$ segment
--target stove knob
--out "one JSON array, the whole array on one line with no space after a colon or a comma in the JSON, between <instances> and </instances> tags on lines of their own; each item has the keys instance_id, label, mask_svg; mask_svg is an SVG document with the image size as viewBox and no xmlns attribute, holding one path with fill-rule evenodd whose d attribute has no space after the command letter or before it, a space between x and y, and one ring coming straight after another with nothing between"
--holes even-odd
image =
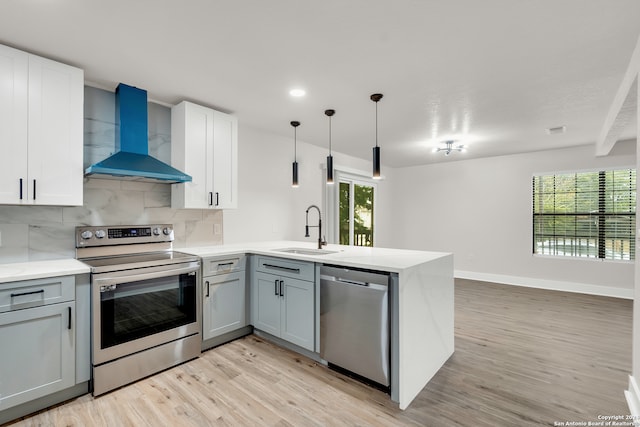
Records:
<instances>
[{"instance_id":1,"label":"stove knob","mask_svg":"<svg viewBox=\"0 0 640 427\"><path fill-rule=\"evenodd\" d=\"M169 235L171 234L172 230L171 228L167 227L166 226L163 230L163 234L168 236Z\"/></svg>"},{"instance_id":2,"label":"stove knob","mask_svg":"<svg viewBox=\"0 0 640 427\"><path fill-rule=\"evenodd\" d=\"M86 230L81 233L81 235L82 239L86 239L84 240L90 239L93 235L92 231Z\"/></svg>"},{"instance_id":3,"label":"stove knob","mask_svg":"<svg viewBox=\"0 0 640 427\"><path fill-rule=\"evenodd\" d=\"M153 231L153 235L158 236L160 233L160 229L159 227L155 227L154 229L153 227L152 233Z\"/></svg>"},{"instance_id":4,"label":"stove knob","mask_svg":"<svg viewBox=\"0 0 640 427\"><path fill-rule=\"evenodd\" d=\"M95 237L99 239L101 239L105 237L106 236L106 232L103 230L97 230L95 233Z\"/></svg>"}]
</instances>

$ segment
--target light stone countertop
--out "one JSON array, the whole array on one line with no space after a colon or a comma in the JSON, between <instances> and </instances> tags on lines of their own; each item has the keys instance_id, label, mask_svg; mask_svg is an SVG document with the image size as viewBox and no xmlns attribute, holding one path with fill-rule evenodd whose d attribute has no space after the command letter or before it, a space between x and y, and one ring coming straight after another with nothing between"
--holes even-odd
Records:
<instances>
[{"instance_id":1,"label":"light stone countertop","mask_svg":"<svg viewBox=\"0 0 640 427\"><path fill-rule=\"evenodd\" d=\"M56 260L35 261L16 263L0 264L0 283L4 283L16 281L71 275L90 273L90 269L87 265L75 259L60 259Z\"/></svg>"},{"instance_id":2,"label":"light stone countertop","mask_svg":"<svg viewBox=\"0 0 640 427\"><path fill-rule=\"evenodd\" d=\"M204 257L238 255L247 253L329 264L401 273L405 270L424 263L450 255L450 253L381 248L347 246L330 244L323 247L323 251L336 252L318 255L297 254L277 251L276 249L290 248L317 249L316 244L308 242L290 241L270 241L261 242L201 247L180 248L175 250Z\"/></svg>"},{"instance_id":3,"label":"light stone countertop","mask_svg":"<svg viewBox=\"0 0 640 427\"><path fill-rule=\"evenodd\" d=\"M316 245L310 242L288 241L270 241L261 242L201 247L178 248L174 250L203 257L251 254L272 256L290 259L386 271L399 273L414 266L440 258L450 254L441 252L433 252L382 248L356 247L331 244L323 247L323 251L334 252L321 255L312 255L281 252L276 250L286 248L316 249ZM0 283L68 275L84 274L90 272L89 266L75 259L61 259L57 260L34 261L17 263L0 264Z\"/></svg>"}]
</instances>

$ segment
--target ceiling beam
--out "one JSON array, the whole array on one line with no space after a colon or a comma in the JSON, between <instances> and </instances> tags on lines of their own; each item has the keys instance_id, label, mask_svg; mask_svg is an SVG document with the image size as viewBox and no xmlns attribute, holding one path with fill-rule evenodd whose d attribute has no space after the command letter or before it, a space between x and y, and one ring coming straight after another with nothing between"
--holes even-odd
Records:
<instances>
[{"instance_id":1,"label":"ceiling beam","mask_svg":"<svg viewBox=\"0 0 640 427\"><path fill-rule=\"evenodd\" d=\"M640 73L640 38L639 38L624 77L611 106L601 132L596 142L596 156L607 156L628 124L635 119L638 102L638 77Z\"/></svg>"}]
</instances>

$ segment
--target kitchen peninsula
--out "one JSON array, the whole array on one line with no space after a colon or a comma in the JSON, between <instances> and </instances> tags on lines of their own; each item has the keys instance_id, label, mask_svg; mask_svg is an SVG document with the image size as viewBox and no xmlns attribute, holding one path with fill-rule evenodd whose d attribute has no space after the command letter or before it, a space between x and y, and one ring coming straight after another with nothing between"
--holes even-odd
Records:
<instances>
[{"instance_id":1,"label":"kitchen peninsula","mask_svg":"<svg viewBox=\"0 0 640 427\"><path fill-rule=\"evenodd\" d=\"M404 410L453 353L454 349L454 300L453 255L448 253L334 245L327 245L325 249L317 250L312 243L291 241L277 241L246 244L185 248L179 250L203 257L225 257L250 254L316 263L316 273L320 265L325 264L385 272L390 273L391 281L390 293L391 353L391 399L399 403L399 408ZM319 290L316 289L316 313L319 313ZM318 314L316 316L316 343L319 336Z\"/></svg>"},{"instance_id":2,"label":"kitchen peninsula","mask_svg":"<svg viewBox=\"0 0 640 427\"><path fill-rule=\"evenodd\" d=\"M301 299L293 300L294 310L311 321L313 330L308 344L292 348L319 361L320 337L320 268L324 265L339 266L388 273L389 278L390 352L389 362L391 399L399 404L400 409L405 409L454 352L454 305L453 254L446 253L332 245L319 250L310 242L277 241L245 244L182 248L174 249L202 257L202 294L203 301L208 299L211 279L211 294L227 313L234 315L233 295L216 292L215 278L242 277L241 307L249 307L259 297L254 287L262 262L269 260L289 265L305 266L302 271L312 277L307 282L312 304L304 307L294 307ZM68 341L75 344L70 357L55 369L68 373L56 386L57 394L46 396L45 389L29 394L15 394L23 404L13 407L14 402L6 399L0 407L0 422L4 422L85 393L89 376L89 269L79 261L67 259L0 265L0 302L7 302L14 288L21 285L24 298L34 298L33 310L58 310L55 325L59 330L54 343L62 345ZM252 329L260 337L265 330L253 315L243 315L246 323L227 329L250 333ZM214 345L207 345L206 310L203 310L203 349ZM44 307L40 307L40 294L32 295L31 288L38 290L44 287ZM50 288L52 292L67 292L69 298L47 297ZM229 260L242 259L241 264L228 267ZM274 295L274 281L269 281L268 294ZM280 282L288 282L290 274L284 271ZM11 313L5 313L7 324L11 324ZM7 372L22 372L16 365ZM221 332L221 324L211 327ZM49 279L62 280L62 286ZM33 358L40 357L40 353L33 353ZM227 335L223 342L233 339ZM16 361L27 360L16 356ZM229 267L235 272L227 274Z\"/></svg>"}]
</instances>

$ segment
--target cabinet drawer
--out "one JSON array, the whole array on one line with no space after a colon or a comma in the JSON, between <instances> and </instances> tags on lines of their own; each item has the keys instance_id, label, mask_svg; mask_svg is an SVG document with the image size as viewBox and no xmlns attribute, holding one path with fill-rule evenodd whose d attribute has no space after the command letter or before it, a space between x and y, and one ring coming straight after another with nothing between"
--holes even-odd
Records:
<instances>
[{"instance_id":1,"label":"cabinet drawer","mask_svg":"<svg viewBox=\"0 0 640 427\"><path fill-rule=\"evenodd\" d=\"M75 300L75 276L63 276L57 277L0 284L0 312L5 312L69 301Z\"/></svg>"},{"instance_id":2,"label":"cabinet drawer","mask_svg":"<svg viewBox=\"0 0 640 427\"><path fill-rule=\"evenodd\" d=\"M315 264L311 262L297 261L286 259L260 256L257 259L257 270L263 272L276 275L310 281L314 281L315 275Z\"/></svg>"},{"instance_id":3,"label":"cabinet drawer","mask_svg":"<svg viewBox=\"0 0 640 427\"><path fill-rule=\"evenodd\" d=\"M226 273L245 270L246 258L245 256L235 256L237 257L214 258L204 258L202 264L203 272L203 276Z\"/></svg>"}]
</instances>

